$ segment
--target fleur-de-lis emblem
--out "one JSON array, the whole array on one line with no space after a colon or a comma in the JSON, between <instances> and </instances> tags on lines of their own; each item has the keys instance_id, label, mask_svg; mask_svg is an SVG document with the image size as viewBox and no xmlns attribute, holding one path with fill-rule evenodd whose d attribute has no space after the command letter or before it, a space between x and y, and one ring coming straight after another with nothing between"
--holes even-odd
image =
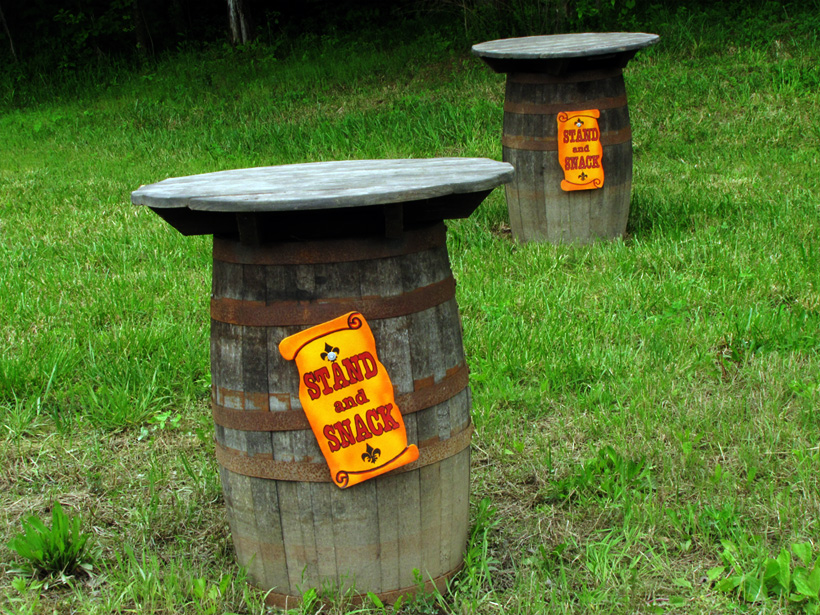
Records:
<instances>
[{"instance_id":1,"label":"fleur-de-lis emblem","mask_svg":"<svg viewBox=\"0 0 820 615\"><path fill-rule=\"evenodd\" d=\"M575 125L575 126L580 128L580 127L584 125L584 123L580 118L576 120Z\"/></svg>"},{"instance_id":2,"label":"fleur-de-lis emblem","mask_svg":"<svg viewBox=\"0 0 820 615\"><path fill-rule=\"evenodd\" d=\"M362 460L375 464L381 453L380 449L371 447L370 444L367 444L367 451L362 454Z\"/></svg>"},{"instance_id":3,"label":"fleur-de-lis emblem","mask_svg":"<svg viewBox=\"0 0 820 615\"><path fill-rule=\"evenodd\" d=\"M588 177L583 171L578 177L583 181Z\"/></svg>"},{"instance_id":4,"label":"fleur-de-lis emblem","mask_svg":"<svg viewBox=\"0 0 820 615\"><path fill-rule=\"evenodd\" d=\"M334 361L337 359L340 351L338 347L333 347L327 343L325 345L325 351L320 354L320 355L323 360Z\"/></svg>"}]
</instances>

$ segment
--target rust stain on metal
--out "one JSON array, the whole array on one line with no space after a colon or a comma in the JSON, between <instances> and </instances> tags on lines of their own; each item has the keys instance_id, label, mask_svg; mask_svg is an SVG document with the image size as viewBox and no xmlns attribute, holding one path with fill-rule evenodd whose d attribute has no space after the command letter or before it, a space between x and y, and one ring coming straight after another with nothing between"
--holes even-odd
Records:
<instances>
[{"instance_id":1,"label":"rust stain on metal","mask_svg":"<svg viewBox=\"0 0 820 615\"><path fill-rule=\"evenodd\" d=\"M249 456L245 452L230 448L215 441L216 455L219 464L227 470L241 475L274 480L305 482L333 482L326 462L293 462L273 460L270 454ZM401 467L383 476L399 474L437 463L458 453L469 446L474 429L471 423L467 427L450 439L436 441L429 445L419 445L419 458L414 462Z\"/></svg>"},{"instance_id":2,"label":"rust stain on metal","mask_svg":"<svg viewBox=\"0 0 820 615\"><path fill-rule=\"evenodd\" d=\"M541 137L534 137L502 135L502 145L511 149L531 151L558 151L558 141L557 136ZM600 138L602 146L609 146L629 142L632 137L631 127L626 127L620 130L602 133Z\"/></svg>"},{"instance_id":3,"label":"rust stain on metal","mask_svg":"<svg viewBox=\"0 0 820 615\"><path fill-rule=\"evenodd\" d=\"M396 296L349 297L331 298L314 301L280 301L270 304L263 301L247 301L225 297L211 297L211 319L221 322L238 325L268 327L299 325L315 325L332 319L341 314L352 311L359 311L369 320L375 320L399 317L422 311L438 305L455 297L455 279L451 276L434 283Z\"/></svg>"},{"instance_id":4,"label":"rust stain on metal","mask_svg":"<svg viewBox=\"0 0 820 615\"><path fill-rule=\"evenodd\" d=\"M244 410L226 407L215 401L211 404L214 422L223 427L243 431L290 431L311 429L303 410L274 411ZM396 402L403 415L411 414L432 407L450 399L467 387L469 380L469 371L466 364L449 369L446 377L437 383L433 383L420 388L417 380L416 391L396 395ZM225 390L221 389L223 397L240 397L244 394L240 391L232 391L235 395L225 395Z\"/></svg>"},{"instance_id":5,"label":"rust stain on metal","mask_svg":"<svg viewBox=\"0 0 820 615\"><path fill-rule=\"evenodd\" d=\"M234 241L227 241L214 237L213 256L215 260L237 264L265 265L316 264L351 262L407 255L446 245L446 228L442 223L427 228L405 230L400 239L387 239L369 238L365 241L357 238L333 240L318 242L289 242L250 247L244 246Z\"/></svg>"},{"instance_id":6,"label":"rust stain on metal","mask_svg":"<svg viewBox=\"0 0 820 615\"><path fill-rule=\"evenodd\" d=\"M526 115L555 115L563 111L567 112L584 110L589 108L602 109L614 109L627 106L627 99L625 95L624 96L601 98L592 100L564 103L556 103L548 104L524 102L505 101L504 106L504 112Z\"/></svg>"},{"instance_id":7,"label":"rust stain on metal","mask_svg":"<svg viewBox=\"0 0 820 615\"><path fill-rule=\"evenodd\" d=\"M582 71L577 71L561 76L544 73L534 73L512 72L508 74L507 79L508 83L535 84L549 84L578 83L588 81L596 81L610 77L615 77L623 73L622 67L613 67Z\"/></svg>"},{"instance_id":8,"label":"rust stain on metal","mask_svg":"<svg viewBox=\"0 0 820 615\"><path fill-rule=\"evenodd\" d=\"M269 606L285 609L296 607L302 604L302 597L298 595L292 595L268 591L265 595L265 602ZM428 579L424 584L423 592L428 593L435 587L441 592L445 591L448 581L461 571L464 565L463 560L457 567L450 571L433 579ZM376 594L383 603L393 604L402 596L411 596L417 593L420 589L418 585L414 585L405 588L383 592ZM365 594L358 594L351 596L346 596L344 600L349 600L351 604L355 606L371 600L372 591Z\"/></svg>"}]
</instances>

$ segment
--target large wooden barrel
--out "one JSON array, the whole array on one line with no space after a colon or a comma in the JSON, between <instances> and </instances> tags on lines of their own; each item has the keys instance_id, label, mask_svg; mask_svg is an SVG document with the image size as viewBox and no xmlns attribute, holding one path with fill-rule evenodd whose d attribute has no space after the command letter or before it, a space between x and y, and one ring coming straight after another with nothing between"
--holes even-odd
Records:
<instances>
[{"instance_id":1,"label":"large wooden barrel","mask_svg":"<svg viewBox=\"0 0 820 615\"><path fill-rule=\"evenodd\" d=\"M563 76L544 73L511 73L507 76L502 143L504 161L512 163L516 170L515 180L505 185L511 228L518 241L545 241L553 243L589 243L598 239L609 239L624 236L629 213L632 177L632 152L631 131L624 80L621 67L608 67L603 69L574 72ZM602 188L564 192L560 186L564 175L558 159L557 116L561 112L600 109L599 124L603 149L604 184Z\"/></svg>"},{"instance_id":2,"label":"large wooden barrel","mask_svg":"<svg viewBox=\"0 0 820 615\"><path fill-rule=\"evenodd\" d=\"M414 569L440 587L461 567L468 534L471 401L452 274L446 250L444 223L405 231L400 238L330 239L246 247L237 241L215 238L211 311L212 406L216 430L216 449L229 522L239 564L247 567L252 584L269 591L268 603L292 606L307 588L351 591L360 597L370 591L388 600L415 589ZM419 461L345 490L334 485L300 404L298 374L294 363L282 359L277 346L285 336L356 309L365 316L374 334L379 358L388 370L407 429L408 439L420 447Z\"/></svg>"}]
</instances>

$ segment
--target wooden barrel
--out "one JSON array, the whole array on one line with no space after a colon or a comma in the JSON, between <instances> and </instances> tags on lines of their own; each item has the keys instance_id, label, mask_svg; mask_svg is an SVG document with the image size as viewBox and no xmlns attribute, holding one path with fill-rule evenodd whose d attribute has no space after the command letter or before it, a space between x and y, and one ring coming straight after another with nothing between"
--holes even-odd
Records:
<instances>
[{"instance_id":1,"label":"wooden barrel","mask_svg":"<svg viewBox=\"0 0 820 615\"><path fill-rule=\"evenodd\" d=\"M403 232L401 238L333 239L245 247L236 241L215 238L211 311L212 408L216 427L216 451L230 526L239 564L247 567L251 583L267 591L270 605L293 605L308 588L350 592L360 597L371 591L389 601L416 588L414 569L440 587L461 567L468 535L471 402L453 279L446 250L444 223ZM277 345L286 336L356 309L365 316L374 334L379 358L389 372L410 441L419 445L419 461L345 490L331 484L329 472L299 401L299 381L296 366L281 357Z\"/></svg>"},{"instance_id":2,"label":"wooden barrel","mask_svg":"<svg viewBox=\"0 0 820 615\"><path fill-rule=\"evenodd\" d=\"M544 73L511 73L507 76L502 140L504 161L512 163L516 170L515 180L505 186L512 232L519 241L545 241L553 243L589 243L598 239L609 239L624 236L629 213L632 176L632 153L631 132L625 87L621 67L611 67L556 76ZM557 116L560 112L600 109L599 124L603 149L604 184L603 188L566 192L560 188L564 174L558 159Z\"/></svg>"}]
</instances>

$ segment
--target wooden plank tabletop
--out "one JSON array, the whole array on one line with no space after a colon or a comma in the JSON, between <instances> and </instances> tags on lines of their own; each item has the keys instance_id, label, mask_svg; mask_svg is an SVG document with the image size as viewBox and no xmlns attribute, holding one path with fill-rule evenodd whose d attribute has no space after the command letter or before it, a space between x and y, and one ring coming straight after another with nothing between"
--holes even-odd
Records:
<instances>
[{"instance_id":1,"label":"wooden plank tabletop","mask_svg":"<svg viewBox=\"0 0 820 615\"><path fill-rule=\"evenodd\" d=\"M504 59L540 60L584 57L613 54L632 51L653 45L658 42L659 36L654 34L640 33L612 32L614 33L584 33L535 36L495 40L474 45L472 49L473 53L481 58Z\"/></svg>"},{"instance_id":2,"label":"wooden plank tabletop","mask_svg":"<svg viewBox=\"0 0 820 615\"><path fill-rule=\"evenodd\" d=\"M218 212L286 212L346 208L416 201L452 195L488 191L512 179L514 171L510 164L483 158L432 158L428 159L359 160L307 163L233 170L169 179L139 188L131 194L132 203L157 209L170 208L186 208L197 211Z\"/></svg>"}]
</instances>

